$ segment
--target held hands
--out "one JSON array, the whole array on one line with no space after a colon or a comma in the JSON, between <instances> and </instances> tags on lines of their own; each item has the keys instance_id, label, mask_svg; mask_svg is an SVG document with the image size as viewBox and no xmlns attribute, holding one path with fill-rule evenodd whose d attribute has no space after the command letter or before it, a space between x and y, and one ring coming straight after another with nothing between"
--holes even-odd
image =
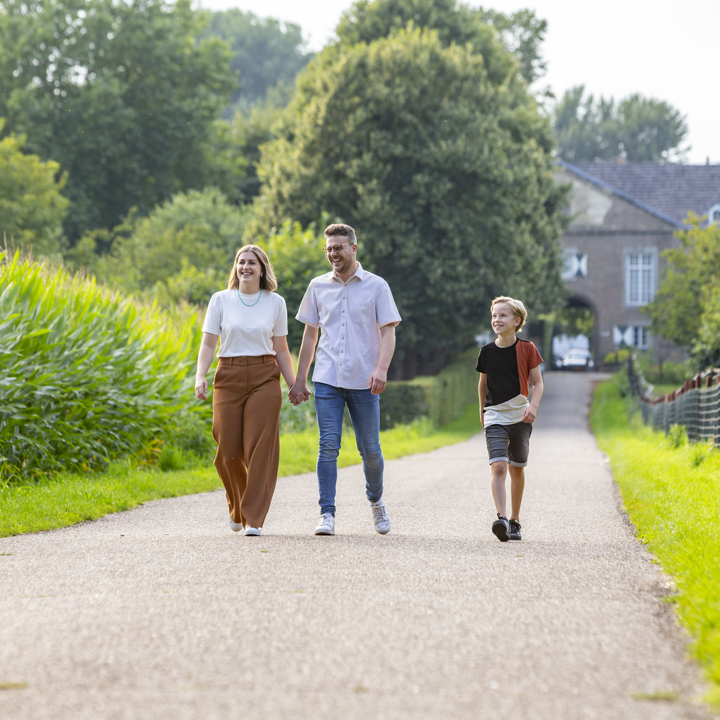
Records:
<instances>
[{"instance_id":1,"label":"held hands","mask_svg":"<svg viewBox=\"0 0 720 720\"><path fill-rule=\"evenodd\" d=\"M522 417L522 422L531 423L535 421L537 414L537 408L530 404L524 411Z\"/></svg>"},{"instance_id":2,"label":"held hands","mask_svg":"<svg viewBox=\"0 0 720 720\"><path fill-rule=\"evenodd\" d=\"M379 395L385 389L387 380L387 372L380 370L376 367L369 379L368 385L373 395Z\"/></svg>"},{"instance_id":3,"label":"held hands","mask_svg":"<svg viewBox=\"0 0 720 720\"><path fill-rule=\"evenodd\" d=\"M307 401L312 394L312 392L307 388L306 383L296 381L288 390L288 398L293 406L297 406L303 402Z\"/></svg>"},{"instance_id":4,"label":"held hands","mask_svg":"<svg viewBox=\"0 0 720 720\"><path fill-rule=\"evenodd\" d=\"M203 401L207 399L209 390L207 381L205 377L200 378L196 378L195 389L195 393L197 398Z\"/></svg>"}]
</instances>

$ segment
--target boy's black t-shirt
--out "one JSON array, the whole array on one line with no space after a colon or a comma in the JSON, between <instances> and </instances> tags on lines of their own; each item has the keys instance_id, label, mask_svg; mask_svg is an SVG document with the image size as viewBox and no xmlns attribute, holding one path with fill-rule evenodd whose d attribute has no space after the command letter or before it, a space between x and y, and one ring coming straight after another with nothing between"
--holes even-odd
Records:
<instances>
[{"instance_id":1,"label":"boy's black t-shirt","mask_svg":"<svg viewBox=\"0 0 720 720\"><path fill-rule=\"evenodd\" d=\"M491 342L481 348L476 365L476 371L487 374L487 382L488 390L485 401L485 408L501 405L521 395L527 398L529 393L529 374L532 369L540 365L542 358L535 345L530 341L517 338L513 345L502 348Z\"/></svg>"}]
</instances>

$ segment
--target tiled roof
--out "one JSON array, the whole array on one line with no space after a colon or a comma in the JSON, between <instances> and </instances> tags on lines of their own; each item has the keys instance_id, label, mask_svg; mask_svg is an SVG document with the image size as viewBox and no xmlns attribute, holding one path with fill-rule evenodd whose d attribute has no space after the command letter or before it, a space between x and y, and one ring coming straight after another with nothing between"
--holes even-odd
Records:
<instances>
[{"instance_id":1,"label":"tiled roof","mask_svg":"<svg viewBox=\"0 0 720 720\"><path fill-rule=\"evenodd\" d=\"M574 167L608 185L640 203L654 209L658 213L682 223L690 210L702 216L713 206L720 203L720 165L688 165L641 163L631 163L621 164L610 162L578 163L574 166L567 163L561 163L571 171Z\"/></svg>"}]
</instances>

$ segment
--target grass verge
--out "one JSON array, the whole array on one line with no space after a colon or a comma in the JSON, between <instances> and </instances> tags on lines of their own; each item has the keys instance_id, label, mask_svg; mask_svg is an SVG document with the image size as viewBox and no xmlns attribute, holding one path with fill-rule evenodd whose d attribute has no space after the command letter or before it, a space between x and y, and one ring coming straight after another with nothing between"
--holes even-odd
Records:
<instances>
[{"instance_id":1,"label":"grass verge","mask_svg":"<svg viewBox=\"0 0 720 720\"><path fill-rule=\"evenodd\" d=\"M107 514L131 509L147 501L215 490L222 486L213 466L178 471L164 472L139 469L129 462L113 464L107 472L98 474L69 474L36 483L0 486L0 537L60 528L100 517ZM424 452L467 439L480 431L477 402L466 407L460 419L435 431L428 420L422 419L380 433L384 457L389 460L412 454ZM317 429L281 436L280 477L314 471L317 453ZM344 467L359 463L360 459L351 432L345 432L338 466Z\"/></svg>"},{"instance_id":2,"label":"grass verge","mask_svg":"<svg viewBox=\"0 0 720 720\"><path fill-rule=\"evenodd\" d=\"M675 604L679 620L689 631L693 640L692 651L705 670L710 686L706 700L716 709L720 709L720 564L720 522L718 518L720 503L720 453L706 444L688 444L681 433L671 433L668 437L643 425L636 408L622 393L627 381L620 374L598 386L592 407L591 422L600 447L608 455L628 513L641 539L675 581L678 591L667 600Z\"/></svg>"}]
</instances>

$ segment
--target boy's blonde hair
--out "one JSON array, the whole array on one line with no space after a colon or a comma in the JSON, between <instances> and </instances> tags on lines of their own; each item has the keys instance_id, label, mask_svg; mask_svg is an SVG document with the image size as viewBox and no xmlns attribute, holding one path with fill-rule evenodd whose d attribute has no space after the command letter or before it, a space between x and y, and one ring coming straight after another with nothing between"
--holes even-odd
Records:
<instances>
[{"instance_id":1,"label":"boy's blonde hair","mask_svg":"<svg viewBox=\"0 0 720 720\"><path fill-rule=\"evenodd\" d=\"M521 320L520 324L516 327L516 332L520 332L526 321L527 317L527 312L523 303L519 300L505 296L499 296L492 301L491 308L491 312L496 304L501 303L505 303L509 305L513 311L513 314Z\"/></svg>"}]
</instances>

